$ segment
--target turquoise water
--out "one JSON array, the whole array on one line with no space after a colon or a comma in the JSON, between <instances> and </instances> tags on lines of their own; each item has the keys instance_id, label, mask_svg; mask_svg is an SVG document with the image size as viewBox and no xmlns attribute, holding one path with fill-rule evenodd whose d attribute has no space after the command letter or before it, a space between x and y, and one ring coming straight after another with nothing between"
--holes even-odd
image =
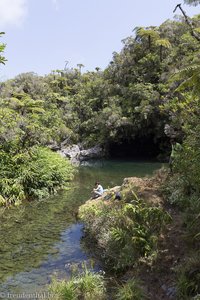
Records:
<instances>
[{"instance_id":1,"label":"turquoise water","mask_svg":"<svg viewBox=\"0 0 200 300\"><path fill-rule=\"evenodd\" d=\"M0 299L7 299L11 298L8 293L14 294L31 293L42 291L47 293L48 289L46 286L51 282L52 276L60 278L68 278L70 275L70 267L73 262L80 266L82 261L89 261L90 258L81 246L80 240L82 235L82 225L76 221L76 213L79 206L89 198L95 181L100 181L104 188L112 187L116 185L121 185L124 177L152 175L153 171L161 167L161 163L153 163L143 162L102 160L88 163L79 167L74 181L70 190L58 194L42 201L36 201L27 203L19 207L10 208L0 212ZM95 269L99 268L97 263Z\"/></svg>"}]
</instances>

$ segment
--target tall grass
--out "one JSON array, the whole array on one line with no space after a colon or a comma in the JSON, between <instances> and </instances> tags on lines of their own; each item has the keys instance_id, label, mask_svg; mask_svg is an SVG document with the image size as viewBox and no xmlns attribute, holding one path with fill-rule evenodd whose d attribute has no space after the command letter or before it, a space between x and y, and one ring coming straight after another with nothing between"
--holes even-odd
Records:
<instances>
[{"instance_id":1,"label":"tall grass","mask_svg":"<svg viewBox=\"0 0 200 300\"><path fill-rule=\"evenodd\" d=\"M84 272L80 274L76 275L73 275L71 279L68 281L65 280L61 281L54 279L50 287L51 293L52 291L55 295L55 300L80 300L78 299L87 300L105 300L106 298L106 291L103 276L97 273L93 273L85 268Z\"/></svg>"},{"instance_id":2,"label":"tall grass","mask_svg":"<svg viewBox=\"0 0 200 300\"><path fill-rule=\"evenodd\" d=\"M124 284L120 287L119 287L115 297L115 300L142 300L146 299L146 296L143 290L140 285L140 283L137 279L131 278L133 279L130 279Z\"/></svg>"}]
</instances>

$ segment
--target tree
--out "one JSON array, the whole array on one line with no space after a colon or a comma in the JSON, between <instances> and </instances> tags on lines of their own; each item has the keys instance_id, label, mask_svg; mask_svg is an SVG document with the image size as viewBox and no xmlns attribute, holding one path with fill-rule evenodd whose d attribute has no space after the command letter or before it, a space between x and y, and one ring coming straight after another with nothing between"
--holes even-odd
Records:
<instances>
[{"instance_id":1,"label":"tree","mask_svg":"<svg viewBox=\"0 0 200 300\"><path fill-rule=\"evenodd\" d=\"M81 70L84 66L84 65L80 63L78 64L77 65L78 69L79 67L79 71L81 74Z\"/></svg>"},{"instance_id":2,"label":"tree","mask_svg":"<svg viewBox=\"0 0 200 300\"><path fill-rule=\"evenodd\" d=\"M1 53L2 55L4 51L6 46L5 44L0 43L0 64L5 64L6 60L5 57L1 55ZM0 37L4 34L6 34L4 32L0 32Z\"/></svg>"},{"instance_id":3,"label":"tree","mask_svg":"<svg viewBox=\"0 0 200 300\"><path fill-rule=\"evenodd\" d=\"M100 67L95 67L95 69L98 73L101 69Z\"/></svg>"},{"instance_id":4,"label":"tree","mask_svg":"<svg viewBox=\"0 0 200 300\"><path fill-rule=\"evenodd\" d=\"M163 49L169 49L171 46L171 44L168 39L158 39L158 41L157 39L155 43L158 47L159 45L160 51L160 61L164 60L163 59Z\"/></svg>"},{"instance_id":5,"label":"tree","mask_svg":"<svg viewBox=\"0 0 200 300\"><path fill-rule=\"evenodd\" d=\"M198 6L196 5L200 4L200 0L184 0L184 3L191 5Z\"/></svg>"},{"instance_id":6,"label":"tree","mask_svg":"<svg viewBox=\"0 0 200 300\"><path fill-rule=\"evenodd\" d=\"M159 34L158 33L155 29L154 27L147 28L139 27L140 28L135 28L136 36L136 40L138 40L138 38L142 40L143 41L147 40L148 42L148 49L151 50L151 46L153 41L159 38Z\"/></svg>"},{"instance_id":7,"label":"tree","mask_svg":"<svg viewBox=\"0 0 200 300\"><path fill-rule=\"evenodd\" d=\"M193 23L186 14L184 10L182 9L181 4L178 4L175 8L173 12L175 12L178 7L181 11L185 19L185 21L187 24L190 30L191 35L195 38L200 42L199 28L198 30L195 30L194 24Z\"/></svg>"}]
</instances>

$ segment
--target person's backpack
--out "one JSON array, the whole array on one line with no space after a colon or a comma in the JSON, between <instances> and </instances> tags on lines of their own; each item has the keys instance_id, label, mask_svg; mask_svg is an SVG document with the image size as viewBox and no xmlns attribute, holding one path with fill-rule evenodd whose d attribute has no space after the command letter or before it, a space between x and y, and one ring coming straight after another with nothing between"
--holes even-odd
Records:
<instances>
[{"instance_id":1,"label":"person's backpack","mask_svg":"<svg viewBox=\"0 0 200 300\"><path fill-rule=\"evenodd\" d=\"M115 193L115 200L121 200L121 193L119 191Z\"/></svg>"}]
</instances>

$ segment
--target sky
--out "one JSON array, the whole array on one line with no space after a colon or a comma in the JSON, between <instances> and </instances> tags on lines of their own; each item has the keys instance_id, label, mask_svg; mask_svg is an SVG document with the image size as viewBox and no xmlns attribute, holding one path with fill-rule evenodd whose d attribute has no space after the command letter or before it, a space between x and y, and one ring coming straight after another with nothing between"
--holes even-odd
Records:
<instances>
[{"instance_id":1,"label":"sky","mask_svg":"<svg viewBox=\"0 0 200 300\"><path fill-rule=\"evenodd\" d=\"M138 26L158 26L168 19L173 19L175 15L173 11L176 5L183 0L108 0L0 0L0 32L4 30L5 34L1 37L0 42L6 44L5 56L7 61L5 66L0 65L0 81L12 78L20 73L29 72L34 72L40 75L49 74L52 70L77 67L80 63L85 66L83 71L94 70L96 66L104 69L112 59L112 54L114 51L119 52L123 46L121 40L133 34L132 30ZM200 6L194 7L182 4L182 8L191 16L200 13Z\"/></svg>"}]
</instances>

